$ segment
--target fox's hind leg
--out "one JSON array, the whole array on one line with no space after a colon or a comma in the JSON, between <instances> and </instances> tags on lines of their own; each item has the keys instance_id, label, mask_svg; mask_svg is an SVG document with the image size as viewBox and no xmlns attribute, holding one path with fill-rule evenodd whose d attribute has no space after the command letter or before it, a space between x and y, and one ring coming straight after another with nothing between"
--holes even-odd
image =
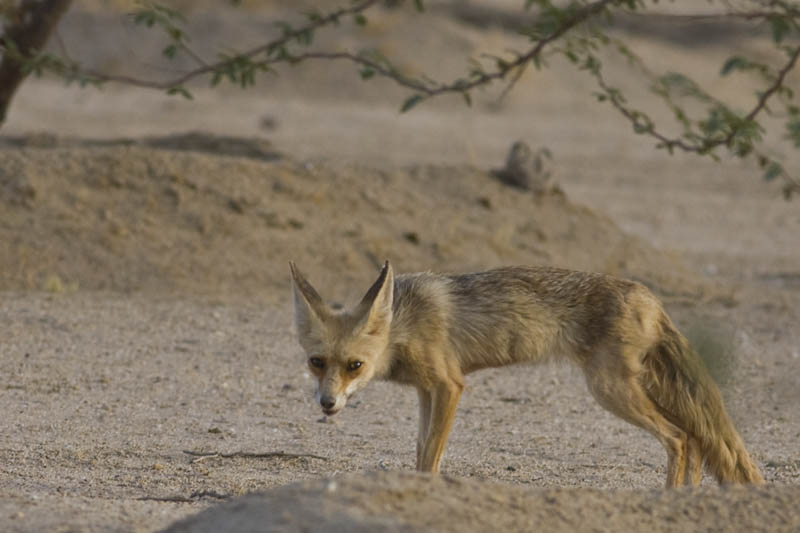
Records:
<instances>
[{"instance_id":1,"label":"fox's hind leg","mask_svg":"<svg viewBox=\"0 0 800 533\"><path fill-rule=\"evenodd\" d=\"M596 354L584 368L589 389L600 405L621 418L644 429L656 437L665 449L668 457L666 487L676 487L682 484L686 470L687 460L688 434L661 415L657 406L648 396L641 384L638 375L640 370L638 356L631 353L629 358L622 354L616 355L610 352Z\"/></svg>"}]
</instances>

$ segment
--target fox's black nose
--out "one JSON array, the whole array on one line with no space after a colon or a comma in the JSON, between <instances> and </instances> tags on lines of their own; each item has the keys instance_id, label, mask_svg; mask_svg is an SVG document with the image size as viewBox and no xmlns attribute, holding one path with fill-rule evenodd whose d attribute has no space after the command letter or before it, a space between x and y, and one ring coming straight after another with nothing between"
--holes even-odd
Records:
<instances>
[{"instance_id":1,"label":"fox's black nose","mask_svg":"<svg viewBox=\"0 0 800 533\"><path fill-rule=\"evenodd\" d=\"M322 396L320 399L320 404L323 408L328 409L332 409L336 403L334 398L330 396Z\"/></svg>"}]
</instances>

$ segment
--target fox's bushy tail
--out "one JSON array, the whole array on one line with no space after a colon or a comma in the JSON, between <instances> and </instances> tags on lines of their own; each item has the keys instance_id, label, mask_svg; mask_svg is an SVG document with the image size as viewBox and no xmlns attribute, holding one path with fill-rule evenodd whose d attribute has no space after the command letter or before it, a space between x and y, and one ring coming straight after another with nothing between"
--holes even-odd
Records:
<instances>
[{"instance_id":1,"label":"fox's bushy tail","mask_svg":"<svg viewBox=\"0 0 800 533\"><path fill-rule=\"evenodd\" d=\"M758 468L749 455L724 406L720 392L699 355L690 347L688 341L676 328L665 314L661 320L662 334L661 341L650 350L644 360L645 369L643 383L649 396L663 411L664 416L680 427L699 442L706 469L721 483L747 483L762 484L764 480Z\"/></svg>"}]
</instances>

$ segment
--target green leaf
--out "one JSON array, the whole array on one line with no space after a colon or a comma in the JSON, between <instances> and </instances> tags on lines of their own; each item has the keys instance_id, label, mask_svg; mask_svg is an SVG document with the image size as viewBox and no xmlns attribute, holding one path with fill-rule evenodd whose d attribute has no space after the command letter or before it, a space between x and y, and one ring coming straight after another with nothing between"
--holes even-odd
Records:
<instances>
[{"instance_id":1,"label":"green leaf","mask_svg":"<svg viewBox=\"0 0 800 533\"><path fill-rule=\"evenodd\" d=\"M134 14L134 24L139 25L145 24L148 27L152 27L156 20L156 16L153 12L149 11L142 11Z\"/></svg>"},{"instance_id":2,"label":"green leaf","mask_svg":"<svg viewBox=\"0 0 800 533\"><path fill-rule=\"evenodd\" d=\"M289 36L294 30L292 26L288 23L284 21L277 21L273 24L280 29L284 37Z\"/></svg>"},{"instance_id":3,"label":"green leaf","mask_svg":"<svg viewBox=\"0 0 800 533\"><path fill-rule=\"evenodd\" d=\"M579 62L579 58L577 54L572 51L568 50L563 52L565 56L571 63L576 64Z\"/></svg>"},{"instance_id":4,"label":"green leaf","mask_svg":"<svg viewBox=\"0 0 800 533\"><path fill-rule=\"evenodd\" d=\"M720 132L727 123L723 115L719 109L712 109L709 113L709 117L705 120L698 121L698 125L705 136L710 137L714 135L715 133Z\"/></svg>"},{"instance_id":5,"label":"green leaf","mask_svg":"<svg viewBox=\"0 0 800 533\"><path fill-rule=\"evenodd\" d=\"M470 107L472 106L472 101L471 96L468 91L467 93L466 91L462 93L462 95L467 106Z\"/></svg>"},{"instance_id":6,"label":"green leaf","mask_svg":"<svg viewBox=\"0 0 800 533\"><path fill-rule=\"evenodd\" d=\"M313 30L309 29L308 30L302 31L297 34L296 38L299 43L304 46L308 46L312 43L313 39Z\"/></svg>"},{"instance_id":7,"label":"green leaf","mask_svg":"<svg viewBox=\"0 0 800 533\"><path fill-rule=\"evenodd\" d=\"M185 32L179 28L172 26L166 29L167 33L171 39L178 42L183 41L186 37Z\"/></svg>"},{"instance_id":8,"label":"green leaf","mask_svg":"<svg viewBox=\"0 0 800 533\"><path fill-rule=\"evenodd\" d=\"M192 94L184 87L179 85L180 86L176 86L170 87L167 91L167 95L179 95L191 101L193 98Z\"/></svg>"},{"instance_id":9,"label":"green leaf","mask_svg":"<svg viewBox=\"0 0 800 533\"><path fill-rule=\"evenodd\" d=\"M169 19L181 21L185 21L185 18L181 12L161 4L155 3L151 3L153 10L163 15L166 15L166 18Z\"/></svg>"},{"instance_id":10,"label":"green leaf","mask_svg":"<svg viewBox=\"0 0 800 533\"><path fill-rule=\"evenodd\" d=\"M636 134L643 134L652 131L652 124L644 122L635 122L633 125L633 129Z\"/></svg>"},{"instance_id":11,"label":"green leaf","mask_svg":"<svg viewBox=\"0 0 800 533\"><path fill-rule=\"evenodd\" d=\"M800 116L794 115L791 119L787 121L786 125L788 132L786 136L787 139L791 140L796 148L800 148Z\"/></svg>"},{"instance_id":12,"label":"green leaf","mask_svg":"<svg viewBox=\"0 0 800 533\"><path fill-rule=\"evenodd\" d=\"M640 0L622 0L622 4L631 10L642 9L645 7L643 2ZM657 3L658 0L654 0L654 3Z\"/></svg>"},{"instance_id":13,"label":"green leaf","mask_svg":"<svg viewBox=\"0 0 800 533\"><path fill-rule=\"evenodd\" d=\"M751 154L754 148L752 144L748 141L744 141L736 144L734 151L737 157L744 158Z\"/></svg>"},{"instance_id":14,"label":"green leaf","mask_svg":"<svg viewBox=\"0 0 800 533\"><path fill-rule=\"evenodd\" d=\"M767 168L763 176L766 181L772 181L783 173L783 167L775 161L772 161Z\"/></svg>"},{"instance_id":15,"label":"green leaf","mask_svg":"<svg viewBox=\"0 0 800 533\"><path fill-rule=\"evenodd\" d=\"M323 17L322 16L320 12L316 10L311 10L307 12L306 11L306 16L310 23L317 23L321 21Z\"/></svg>"},{"instance_id":16,"label":"green leaf","mask_svg":"<svg viewBox=\"0 0 800 533\"><path fill-rule=\"evenodd\" d=\"M740 56L733 56L726 60L720 72L720 76L725 76L734 70L746 70L752 66L751 62L744 58Z\"/></svg>"},{"instance_id":17,"label":"green leaf","mask_svg":"<svg viewBox=\"0 0 800 533\"><path fill-rule=\"evenodd\" d=\"M171 44L164 48L162 52L164 56L170 59L173 59L176 55L178 51L178 46L174 44Z\"/></svg>"},{"instance_id":18,"label":"green leaf","mask_svg":"<svg viewBox=\"0 0 800 533\"><path fill-rule=\"evenodd\" d=\"M420 12L424 12L424 9L423 0L414 0L414 4L416 9Z\"/></svg>"},{"instance_id":19,"label":"green leaf","mask_svg":"<svg viewBox=\"0 0 800 533\"><path fill-rule=\"evenodd\" d=\"M792 28L789 19L784 15L773 15L768 18L771 27L773 39L775 43L779 43L782 41L786 34L790 33Z\"/></svg>"},{"instance_id":20,"label":"green leaf","mask_svg":"<svg viewBox=\"0 0 800 533\"><path fill-rule=\"evenodd\" d=\"M357 25L362 26L366 26L368 21L366 17L362 14L358 13L354 16L354 20Z\"/></svg>"},{"instance_id":21,"label":"green leaf","mask_svg":"<svg viewBox=\"0 0 800 533\"><path fill-rule=\"evenodd\" d=\"M360 75L362 80L367 80L371 78L375 75L375 71L372 69L368 67L363 67L359 72Z\"/></svg>"},{"instance_id":22,"label":"green leaf","mask_svg":"<svg viewBox=\"0 0 800 533\"><path fill-rule=\"evenodd\" d=\"M424 96L420 94L416 94L407 98L402 104L400 112L403 113L407 112L423 100Z\"/></svg>"},{"instance_id":23,"label":"green leaf","mask_svg":"<svg viewBox=\"0 0 800 533\"><path fill-rule=\"evenodd\" d=\"M588 55L583 62L578 68L582 70L587 70L592 73L596 73L600 72L602 65L600 61L596 57L592 55Z\"/></svg>"}]
</instances>

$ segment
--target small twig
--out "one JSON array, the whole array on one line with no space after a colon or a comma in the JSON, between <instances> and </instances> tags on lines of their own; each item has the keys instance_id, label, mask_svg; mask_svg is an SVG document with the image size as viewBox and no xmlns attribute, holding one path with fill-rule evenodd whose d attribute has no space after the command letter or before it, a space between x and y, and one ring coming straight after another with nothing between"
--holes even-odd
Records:
<instances>
[{"instance_id":1,"label":"small twig","mask_svg":"<svg viewBox=\"0 0 800 533\"><path fill-rule=\"evenodd\" d=\"M238 457L247 458L282 458L286 459L303 458L310 458L328 461L328 457L305 453L288 453L281 451L266 452L258 453L238 451L230 453L212 452L203 452L188 450L184 450L183 453L196 457L190 463L198 463L210 458L234 458Z\"/></svg>"},{"instance_id":2,"label":"small twig","mask_svg":"<svg viewBox=\"0 0 800 533\"><path fill-rule=\"evenodd\" d=\"M182 42L178 44L182 50L198 64L203 68L210 68L210 65L198 54L190 47Z\"/></svg>"},{"instance_id":3,"label":"small twig","mask_svg":"<svg viewBox=\"0 0 800 533\"><path fill-rule=\"evenodd\" d=\"M202 455L196 457L190 461L192 464L196 463L200 463L206 459L219 457L219 454L215 453L210 453L212 454ZM184 453L188 453L185 450Z\"/></svg>"},{"instance_id":4,"label":"small twig","mask_svg":"<svg viewBox=\"0 0 800 533\"><path fill-rule=\"evenodd\" d=\"M800 46L798 46L790 56L788 61L779 71L773 83L760 96L756 105L745 118L751 122L766 106L767 101L773 94L781 88L787 75L795 66L800 55ZM733 130L723 142L729 142L737 132Z\"/></svg>"},{"instance_id":5,"label":"small twig","mask_svg":"<svg viewBox=\"0 0 800 533\"><path fill-rule=\"evenodd\" d=\"M186 503L191 503L195 501L194 499L188 497L180 496L168 496L164 497L152 496L145 496L137 498L138 501L154 501L163 502Z\"/></svg>"},{"instance_id":6,"label":"small twig","mask_svg":"<svg viewBox=\"0 0 800 533\"><path fill-rule=\"evenodd\" d=\"M577 463L576 466L588 468L605 468L613 470L625 465L619 463L615 464L593 463Z\"/></svg>"},{"instance_id":7,"label":"small twig","mask_svg":"<svg viewBox=\"0 0 800 533\"><path fill-rule=\"evenodd\" d=\"M230 495L210 490L201 490L194 492L188 497L178 495L161 497L155 496L145 496L136 499L140 501L155 501L164 502L187 503L192 503L206 497L222 500L230 499Z\"/></svg>"},{"instance_id":8,"label":"small twig","mask_svg":"<svg viewBox=\"0 0 800 533\"><path fill-rule=\"evenodd\" d=\"M511 80L503 90L497 99L497 103L500 103L504 101L506 97L516 85L521 78L525 71L529 63L524 63L518 67Z\"/></svg>"},{"instance_id":9,"label":"small twig","mask_svg":"<svg viewBox=\"0 0 800 533\"><path fill-rule=\"evenodd\" d=\"M60 32L56 29L53 34L54 38L59 49L62 55L69 63L74 64L75 62L73 61L65 42Z\"/></svg>"},{"instance_id":10,"label":"small twig","mask_svg":"<svg viewBox=\"0 0 800 533\"><path fill-rule=\"evenodd\" d=\"M200 499L206 497L218 499L223 500L229 499L232 495L217 492L213 490L200 490L192 493L191 498L196 499Z\"/></svg>"}]
</instances>

